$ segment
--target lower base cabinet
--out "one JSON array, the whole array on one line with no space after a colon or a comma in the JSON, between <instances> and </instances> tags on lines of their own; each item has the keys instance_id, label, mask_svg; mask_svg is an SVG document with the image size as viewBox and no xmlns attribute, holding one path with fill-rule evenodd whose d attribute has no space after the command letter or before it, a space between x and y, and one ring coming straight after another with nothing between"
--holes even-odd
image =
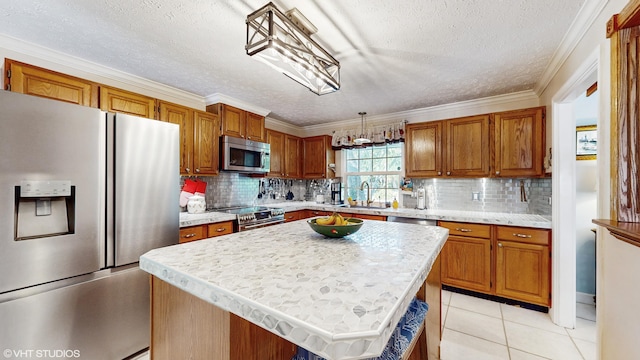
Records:
<instances>
[{"instance_id":1,"label":"lower base cabinet","mask_svg":"<svg viewBox=\"0 0 640 360\"><path fill-rule=\"evenodd\" d=\"M185 227L180 229L179 243L184 243L223 235L233 233L234 226L232 221L223 222Z\"/></svg>"},{"instance_id":2,"label":"lower base cabinet","mask_svg":"<svg viewBox=\"0 0 640 360\"><path fill-rule=\"evenodd\" d=\"M551 277L550 247L551 239L549 230L506 226L447 222L441 221L439 225L450 229L450 235L442 251L442 282L447 285L459 288L549 307L551 303L550 289Z\"/></svg>"}]
</instances>

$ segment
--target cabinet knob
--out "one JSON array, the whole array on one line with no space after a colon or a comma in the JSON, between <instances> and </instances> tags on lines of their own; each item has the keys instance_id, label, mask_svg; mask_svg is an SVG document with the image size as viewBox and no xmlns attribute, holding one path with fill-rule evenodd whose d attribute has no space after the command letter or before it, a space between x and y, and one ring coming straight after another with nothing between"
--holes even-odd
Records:
<instances>
[{"instance_id":1,"label":"cabinet knob","mask_svg":"<svg viewBox=\"0 0 640 360\"><path fill-rule=\"evenodd\" d=\"M500 174L500 171L496 171L495 174L498 175Z\"/></svg>"},{"instance_id":2,"label":"cabinet knob","mask_svg":"<svg viewBox=\"0 0 640 360\"><path fill-rule=\"evenodd\" d=\"M199 173L200 171L199 167L198 169L195 170L196 173Z\"/></svg>"},{"instance_id":3,"label":"cabinet knob","mask_svg":"<svg viewBox=\"0 0 640 360\"><path fill-rule=\"evenodd\" d=\"M188 173L190 173L190 168L186 167L188 168L185 168L185 171Z\"/></svg>"},{"instance_id":4,"label":"cabinet knob","mask_svg":"<svg viewBox=\"0 0 640 360\"><path fill-rule=\"evenodd\" d=\"M443 172L439 171L438 170L437 175L441 176L439 175L442 175L442 173Z\"/></svg>"},{"instance_id":5,"label":"cabinet knob","mask_svg":"<svg viewBox=\"0 0 640 360\"><path fill-rule=\"evenodd\" d=\"M503 247L503 244L502 243L498 243L498 247L501 247L499 248Z\"/></svg>"},{"instance_id":6,"label":"cabinet knob","mask_svg":"<svg viewBox=\"0 0 640 360\"><path fill-rule=\"evenodd\" d=\"M446 175L451 175L451 172L447 171Z\"/></svg>"}]
</instances>

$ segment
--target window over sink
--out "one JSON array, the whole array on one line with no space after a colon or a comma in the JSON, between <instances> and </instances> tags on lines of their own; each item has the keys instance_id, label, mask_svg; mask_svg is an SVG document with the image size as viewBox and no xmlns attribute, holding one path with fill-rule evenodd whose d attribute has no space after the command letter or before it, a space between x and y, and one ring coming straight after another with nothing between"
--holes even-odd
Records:
<instances>
[{"instance_id":1,"label":"window over sink","mask_svg":"<svg viewBox=\"0 0 640 360\"><path fill-rule=\"evenodd\" d=\"M400 200L400 184L404 163L404 143L393 143L380 146L372 146L349 149L345 149L345 155L346 169L345 173L346 179L346 187L345 191L346 197L350 197L359 202L367 199L367 189L360 190L361 184L366 180L370 187L371 196L370 200L374 201L373 206L380 206L380 204L391 203L394 198Z\"/></svg>"}]
</instances>

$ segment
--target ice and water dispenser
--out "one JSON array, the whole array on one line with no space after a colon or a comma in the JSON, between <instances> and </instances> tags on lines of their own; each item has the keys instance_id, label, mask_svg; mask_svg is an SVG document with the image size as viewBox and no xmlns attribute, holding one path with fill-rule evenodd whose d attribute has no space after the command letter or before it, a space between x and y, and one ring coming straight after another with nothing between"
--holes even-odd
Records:
<instances>
[{"instance_id":1,"label":"ice and water dispenser","mask_svg":"<svg viewBox=\"0 0 640 360\"><path fill-rule=\"evenodd\" d=\"M71 181L65 180L23 180L15 189L15 240L24 240L62 235L75 233L75 186L71 186Z\"/></svg>"}]
</instances>

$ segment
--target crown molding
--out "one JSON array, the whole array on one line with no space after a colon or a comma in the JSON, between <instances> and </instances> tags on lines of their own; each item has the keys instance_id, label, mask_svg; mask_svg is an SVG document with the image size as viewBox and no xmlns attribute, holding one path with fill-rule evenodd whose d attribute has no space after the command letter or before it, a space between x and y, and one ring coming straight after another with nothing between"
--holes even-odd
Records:
<instances>
[{"instance_id":1,"label":"crown molding","mask_svg":"<svg viewBox=\"0 0 640 360\"><path fill-rule=\"evenodd\" d=\"M268 115L272 111L232 97L221 93L214 93L205 97L205 101L206 105L221 103L232 106L264 116Z\"/></svg>"},{"instance_id":2,"label":"crown molding","mask_svg":"<svg viewBox=\"0 0 640 360\"><path fill-rule=\"evenodd\" d=\"M509 94L505 94L465 101L393 113L366 117L367 126L374 126L386 123L405 121L409 123L431 121L494 112L505 111L529 107L539 106L539 97L531 90L527 90ZM315 125L306 126L302 128L307 136L322 134L331 134L333 130L347 129L356 126L360 126L361 118L354 118L334 122Z\"/></svg>"},{"instance_id":3,"label":"crown molding","mask_svg":"<svg viewBox=\"0 0 640 360\"><path fill-rule=\"evenodd\" d=\"M300 126L289 123L279 120L268 117L265 117L265 128L278 131L297 136L301 136L304 132L304 128Z\"/></svg>"},{"instance_id":4,"label":"crown molding","mask_svg":"<svg viewBox=\"0 0 640 360\"><path fill-rule=\"evenodd\" d=\"M27 62L31 64L85 79L158 98L196 108L204 109L205 105L203 97L195 94L108 67L57 51L32 43L6 35L0 34L0 50L3 54L15 60Z\"/></svg>"},{"instance_id":5,"label":"crown molding","mask_svg":"<svg viewBox=\"0 0 640 360\"><path fill-rule=\"evenodd\" d=\"M533 91L539 96L543 93L562 66L594 23L609 1L610 0L587 0L582 7L563 38L560 44L554 53L549 63L540 79L534 87Z\"/></svg>"}]
</instances>

